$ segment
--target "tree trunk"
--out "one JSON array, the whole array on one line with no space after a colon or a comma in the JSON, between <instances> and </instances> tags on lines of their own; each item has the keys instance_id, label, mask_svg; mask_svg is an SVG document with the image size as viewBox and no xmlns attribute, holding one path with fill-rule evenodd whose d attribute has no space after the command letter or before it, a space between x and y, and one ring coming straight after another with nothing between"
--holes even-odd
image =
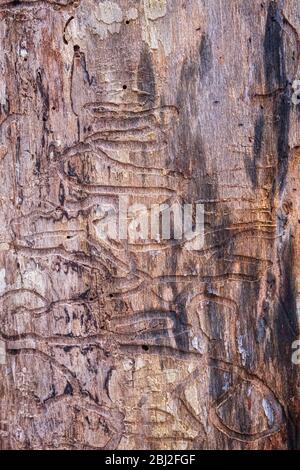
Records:
<instances>
[{"instance_id":1,"label":"tree trunk","mask_svg":"<svg viewBox=\"0 0 300 470\"><path fill-rule=\"evenodd\" d=\"M31 0L0 0L1 71L0 96L0 220L0 448L6 449L299 449L299 366L292 361L293 343L299 337L297 309L300 270L299 235L300 203L298 198L300 162L299 106L292 104L292 82L299 77L300 37L300 6L298 0L259 1L239 0ZM194 250L186 240L143 239L137 212L161 204L204 204L204 245ZM119 214L121 200L130 205L127 237L113 237L114 214ZM104 220L111 233L106 239L103 235Z\"/></svg>"}]
</instances>

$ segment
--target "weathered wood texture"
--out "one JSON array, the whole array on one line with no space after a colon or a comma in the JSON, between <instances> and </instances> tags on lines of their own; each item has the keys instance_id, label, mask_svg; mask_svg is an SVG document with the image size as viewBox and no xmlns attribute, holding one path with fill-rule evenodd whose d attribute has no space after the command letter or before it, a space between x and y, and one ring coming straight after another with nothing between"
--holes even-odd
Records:
<instances>
[{"instance_id":1,"label":"weathered wood texture","mask_svg":"<svg viewBox=\"0 0 300 470\"><path fill-rule=\"evenodd\" d=\"M6 364L0 365L0 436L2 449L90 449L282 449L299 447L299 366L293 365L291 345L298 335L297 298L299 290L299 204L300 110L291 103L291 84L299 75L300 1L216 0L14 1L0 0L0 127L0 323L1 339L4 343ZM202 201L205 206L205 247L196 252L174 243L145 245L101 242L97 230L103 203L117 204L119 194L128 194L132 203L162 202L176 197L181 201Z\"/></svg>"}]
</instances>

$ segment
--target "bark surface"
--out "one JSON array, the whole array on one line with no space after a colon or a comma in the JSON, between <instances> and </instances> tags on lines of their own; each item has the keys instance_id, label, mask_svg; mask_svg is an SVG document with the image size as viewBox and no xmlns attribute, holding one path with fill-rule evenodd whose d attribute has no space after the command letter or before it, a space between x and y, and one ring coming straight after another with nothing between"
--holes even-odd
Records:
<instances>
[{"instance_id":1,"label":"bark surface","mask_svg":"<svg viewBox=\"0 0 300 470\"><path fill-rule=\"evenodd\" d=\"M243 0L80 0L18 1L0 0L0 341L0 448L8 449L299 449L299 366L292 363L292 343L299 337L297 307L299 300L300 252L299 230L300 112L291 102L293 80L300 78L300 5L298 0L273 1ZM104 242L100 235L104 205L117 208L122 195L132 204L203 202L205 210L205 244L201 250L192 250L184 243L153 240L149 243L111 240Z\"/></svg>"}]
</instances>

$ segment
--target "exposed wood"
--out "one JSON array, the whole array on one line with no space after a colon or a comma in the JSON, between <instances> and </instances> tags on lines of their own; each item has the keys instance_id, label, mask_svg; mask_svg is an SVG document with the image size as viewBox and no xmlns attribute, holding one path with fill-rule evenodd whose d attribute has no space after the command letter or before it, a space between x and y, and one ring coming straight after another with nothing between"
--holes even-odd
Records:
<instances>
[{"instance_id":1,"label":"exposed wood","mask_svg":"<svg viewBox=\"0 0 300 470\"><path fill-rule=\"evenodd\" d=\"M292 82L300 77L300 1L241 0L77 0L21 1L0 0L0 176L0 448L11 449L299 449L299 365L292 363L292 344L299 337L300 211L299 195L300 149L299 106L292 104ZM104 204L117 208L121 196L127 196L130 204L203 203L205 211L205 242L202 250L191 250L183 243L167 242L131 243L126 240L103 242L99 233Z\"/></svg>"}]
</instances>

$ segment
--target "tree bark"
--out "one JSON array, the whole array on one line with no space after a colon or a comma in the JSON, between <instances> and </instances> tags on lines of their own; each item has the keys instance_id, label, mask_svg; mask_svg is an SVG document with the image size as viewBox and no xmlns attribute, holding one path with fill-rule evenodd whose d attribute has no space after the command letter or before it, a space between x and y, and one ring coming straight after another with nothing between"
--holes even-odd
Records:
<instances>
[{"instance_id":1,"label":"tree bark","mask_svg":"<svg viewBox=\"0 0 300 470\"><path fill-rule=\"evenodd\" d=\"M20 1L0 0L0 167L1 175L0 198L0 448L11 449L299 449L299 366L292 362L292 343L299 338L299 221L300 108L292 103L292 82L299 77L300 31L299 0L272 1L244 0L77 0ZM107 207L118 209L121 196L131 204L203 203L205 212L204 246L196 251L174 240L129 241L100 238L100 228Z\"/></svg>"}]
</instances>

